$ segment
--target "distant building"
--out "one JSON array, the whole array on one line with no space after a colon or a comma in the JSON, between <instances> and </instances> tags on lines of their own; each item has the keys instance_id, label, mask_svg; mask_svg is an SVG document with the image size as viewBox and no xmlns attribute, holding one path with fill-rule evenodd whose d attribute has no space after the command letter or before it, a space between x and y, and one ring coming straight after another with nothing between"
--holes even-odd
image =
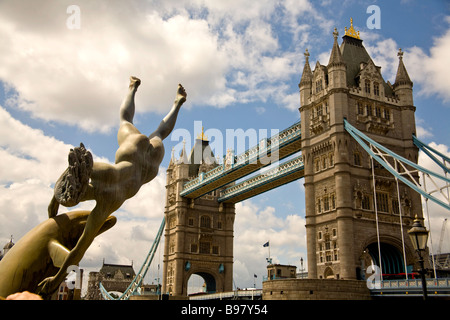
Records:
<instances>
[{"instance_id":1,"label":"distant building","mask_svg":"<svg viewBox=\"0 0 450 320\"><path fill-rule=\"evenodd\" d=\"M7 242L3 248L3 252L4 253L0 252L0 260L2 260L2 259L6 254L14 245L13 241L13 237L11 235L11 238L9 242Z\"/></svg>"},{"instance_id":2,"label":"distant building","mask_svg":"<svg viewBox=\"0 0 450 320\"><path fill-rule=\"evenodd\" d=\"M104 262L99 272L90 272L89 276L87 293L85 299L88 300L103 300L100 290L99 283L101 282L105 289L109 292L114 292L114 291L123 293L129 286L136 275L132 265L127 265L105 264Z\"/></svg>"},{"instance_id":3,"label":"distant building","mask_svg":"<svg viewBox=\"0 0 450 320\"><path fill-rule=\"evenodd\" d=\"M57 291L52 295L51 300L79 300L81 299L81 295L83 279L83 269L79 269L80 273L79 285L76 285L75 281L72 282L73 287L69 288L67 280L62 282L61 283Z\"/></svg>"},{"instance_id":4,"label":"distant building","mask_svg":"<svg viewBox=\"0 0 450 320\"><path fill-rule=\"evenodd\" d=\"M296 266L288 265L274 264L270 264L267 266L267 270L268 280L283 279L292 278L296 278Z\"/></svg>"}]
</instances>

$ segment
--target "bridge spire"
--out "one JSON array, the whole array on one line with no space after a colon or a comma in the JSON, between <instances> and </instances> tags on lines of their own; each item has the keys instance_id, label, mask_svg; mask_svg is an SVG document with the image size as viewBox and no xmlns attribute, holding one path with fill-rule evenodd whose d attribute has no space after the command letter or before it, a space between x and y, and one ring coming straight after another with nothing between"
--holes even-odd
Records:
<instances>
[{"instance_id":1,"label":"bridge spire","mask_svg":"<svg viewBox=\"0 0 450 320\"><path fill-rule=\"evenodd\" d=\"M333 47L331 53L329 61L328 66L329 67L333 65L344 64L344 60L343 60L342 56L338 43L337 39L339 34L336 28L335 28L333 33L334 39Z\"/></svg>"},{"instance_id":2,"label":"bridge spire","mask_svg":"<svg viewBox=\"0 0 450 320\"><path fill-rule=\"evenodd\" d=\"M313 75L310 66L309 62L309 58L310 54L309 55L308 49L306 49L304 54L305 58L305 62L304 66L303 71L299 85L300 93L300 104L301 106L307 103L308 100L311 95L312 81Z\"/></svg>"},{"instance_id":3,"label":"bridge spire","mask_svg":"<svg viewBox=\"0 0 450 320\"><path fill-rule=\"evenodd\" d=\"M404 52L400 48L398 52L399 63L396 76L395 81L393 85L394 92L400 101L403 105L413 105L413 97L412 92L413 82L411 81L403 61L403 56Z\"/></svg>"}]
</instances>

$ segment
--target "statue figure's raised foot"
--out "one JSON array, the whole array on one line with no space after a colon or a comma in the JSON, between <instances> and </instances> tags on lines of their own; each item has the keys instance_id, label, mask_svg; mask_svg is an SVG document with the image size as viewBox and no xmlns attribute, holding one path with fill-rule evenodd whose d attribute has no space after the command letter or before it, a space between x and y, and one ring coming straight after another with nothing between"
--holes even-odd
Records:
<instances>
[{"instance_id":1,"label":"statue figure's raised foot","mask_svg":"<svg viewBox=\"0 0 450 320\"><path fill-rule=\"evenodd\" d=\"M137 89L141 83L141 80L139 78L132 76L130 76L130 82L129 87L130 89L134 88Z\"/></svg>"}]
</instances>

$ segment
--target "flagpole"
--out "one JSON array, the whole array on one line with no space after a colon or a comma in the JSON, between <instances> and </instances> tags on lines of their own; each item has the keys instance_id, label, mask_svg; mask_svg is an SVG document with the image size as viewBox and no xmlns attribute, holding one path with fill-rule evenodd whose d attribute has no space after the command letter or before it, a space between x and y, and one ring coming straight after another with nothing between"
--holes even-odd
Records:
<instances>
[{"instance_id":1,"label":"flagpole","mask_svg":"<svg viewBox=\"0 0 450 320\"><path fill-rule=\"evenodd\" d=\"M271 264L270 251L270 240L268 241L264 244L263 243L263 247L268 247L269 253L269 258L268 256L267 261L270 265Z\"/></svg>"}]
</instances>

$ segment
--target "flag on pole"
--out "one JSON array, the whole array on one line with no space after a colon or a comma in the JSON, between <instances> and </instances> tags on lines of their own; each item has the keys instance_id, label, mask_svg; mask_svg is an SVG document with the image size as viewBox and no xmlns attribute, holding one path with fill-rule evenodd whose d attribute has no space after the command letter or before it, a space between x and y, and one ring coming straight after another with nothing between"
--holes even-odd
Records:
<instances>
[{"instance_id":1,"label":"flag on pole","mask_svg":"<svg viewBox=\"0 0 450 320\"><path fill-rule=\"evenodd\" d=\"M269 241L264 244L263 243L263 247L268 247L269 245Z\"/></svg>"}]
</instances>

